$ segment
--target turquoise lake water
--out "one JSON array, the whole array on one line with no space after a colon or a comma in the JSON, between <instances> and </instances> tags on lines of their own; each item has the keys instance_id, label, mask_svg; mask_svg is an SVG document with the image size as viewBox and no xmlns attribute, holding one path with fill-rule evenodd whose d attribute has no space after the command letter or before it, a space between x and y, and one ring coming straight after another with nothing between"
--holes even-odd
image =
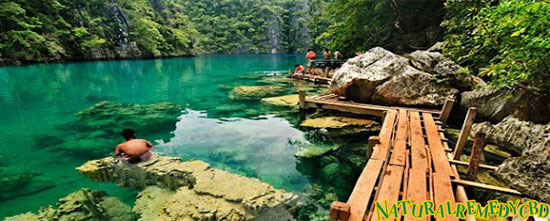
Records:
<instances>
[{"instance_id":1,"label":"turquoise lake water","mask_svg":"<svg viewBox=\"0 0 550 221\"><path fill-rule=\"evenodd\" d=\"M78 173L74 168L89 160L97 158L97 154L78 153L78 156L48 148L52 143L77 134L66 126L78 120L75 113L104 101L119 103L148 104L160 102L170 102L184 107L181 113L159 133L143 135L157 145L157 151L165 155L178 156L186 160L195 158L206 161L214 167L249 176L256 177L277 187L291 191L300 191L308 184L317 180L314 170L296 158L297 143L319 142L329 146L338 141L323 139L318 141L297 125L300 117L297 111L292 111L287 108L275 108L261 103L259 99L245 100L230 99L229 93L235 86L248 85L276 85L285 88L279 95L292 94L299 88L307 88L311 93L324 88L279 77L267 76L273 72L284 73L296 63L304 63L302 55L217 55L199 57L150 60L106 61L58 64L45 64L16 67L0 67L0 144L2 148L0 166L17 171L26 171L34 176L30 183L24 182L10 192L10 196L0 202L0 218L30 211L35 211L41 207L55 204L59 198L84 187L96 190L103 190L129 204L133 204L137 192L110 184L93 182ZM111 142L123 142L117 138Z\"/></svg>"}]
</instances>

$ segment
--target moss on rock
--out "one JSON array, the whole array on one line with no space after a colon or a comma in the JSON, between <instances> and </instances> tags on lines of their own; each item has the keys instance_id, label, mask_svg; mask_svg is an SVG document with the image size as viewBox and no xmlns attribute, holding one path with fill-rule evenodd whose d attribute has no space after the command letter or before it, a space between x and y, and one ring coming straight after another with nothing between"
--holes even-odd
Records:
<instances>
[{"instance_id":1,"label":"moss on rock","mask_svg":"<svg viewBox=\"0 0 550 221\"><path fill-rule=\"evenodd\" d=\"M280 86L236 86L229 94L229 98L233 100L243 100L258 99L270 96L276 95L284 91L284 87Z\"/></svg>"}]
</instances>

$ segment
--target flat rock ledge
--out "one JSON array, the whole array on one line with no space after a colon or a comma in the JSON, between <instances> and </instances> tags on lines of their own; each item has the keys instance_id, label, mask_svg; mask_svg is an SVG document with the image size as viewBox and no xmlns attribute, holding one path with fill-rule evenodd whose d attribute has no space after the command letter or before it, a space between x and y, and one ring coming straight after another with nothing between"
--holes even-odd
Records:
<instances>
[{"instance_id":1,"label":"flat rock ledge","mask_svg":"<svg viewBox=\"0 0 550 221\"><path fill-rule=\"evenodd\" d=\"M154 155L150 160L132 165L123 162L112 157L87 162L76 170L96 181L117 183L122 186L143 190L138 195L134 211L142 220L293 220L293 214L298 206L298 196L275 188L257 179L245 177L220 170L211 168L207 163L197 160L183 162L180 158Z\"/></svg>"}]
</instances>

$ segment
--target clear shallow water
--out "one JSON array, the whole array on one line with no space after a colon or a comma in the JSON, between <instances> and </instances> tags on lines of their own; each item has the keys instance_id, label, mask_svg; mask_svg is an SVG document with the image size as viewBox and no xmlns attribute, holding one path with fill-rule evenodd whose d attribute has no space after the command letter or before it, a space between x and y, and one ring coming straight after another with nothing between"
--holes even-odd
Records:
<instances>
[{"instance_id":1,"label":"clear shallow water","mask_svg":"<svg viewBox=\"0 0 550 221\"><path fill-rule=\"evenodd\" d=\"M17 191L28 194L0 201L0 218L38 209L55 203L60 198L83 187L98 190L103 190L131 205L135 199L136 192L109 184L93 182L76 172L74 168L95 157L80 156L76 157L46 149L46 140L36 141L37 136L63 133L59 126L76 120L75 113L102 101L145 104L168 101L186 108L170 128L176 128L170 132L146 136L157 144L158 151L166 155L179 156L186 160L195 158L206 161L215 167L261 179L277 187L298 192L307 184L315 180L315 175L293 156L298 147L294 143L308 143L307 133L296 126L299 118L298 114L285 108L274 108L255 100L232 101L228 95L233 87L243 85L278 85L286 88L280 95L295 93L298 87L307 86L281 78L264 77L267 73L280 72L284 73L296 63L304 63L302 55L254 55L220 56L151 60L111 61L37 65L17 67L0 67L0 141L3 164L11 167L27 169L40 175L36 178L46 180L55 185L45 190L29 193L30 186L24 184ZM321 89L308 86L309 90L314 91Z\"/></svg>"}]
</instances>

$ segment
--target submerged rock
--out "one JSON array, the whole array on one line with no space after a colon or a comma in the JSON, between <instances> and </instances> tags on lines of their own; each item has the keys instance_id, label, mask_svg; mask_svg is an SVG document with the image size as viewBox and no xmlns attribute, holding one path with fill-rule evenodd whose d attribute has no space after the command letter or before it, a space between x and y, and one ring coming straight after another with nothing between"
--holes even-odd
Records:
<instances>
[{"instance_id":1,"label":"submerged rock","mask_svg":"<svg viewBox=\"0 0 550 221\"><path fill-rule=\"evenodd\" d=\"M509 116L522 120L531 121L538 123L546 123L550 122L550 115L546 114L550 111L550 97L538 95L520 90L514 92L502 89L492 89L488 87L485 87L471 91L462 92L460 104L461 109L466 110L470 107L477 107L477 116L487 119L493 122L498 122Z\"/></svg>"},{"instance_id":2,"label":"submerged rock","mask_svg":"<svg viewBox=\"0 0 550 221\"><path fill-rule=\"evenodd\" d=\"M34 193L38 192L55 187L54 183L51 180L43 178L40 173L35 172L30 169L13 166L6 162L6 159L0 154L0 200L4 200L20 196L28 195Z\"/></svg>"},{"instance_id":3,"label":"submerged rock","mask_svg":"<svg viewBox=\"0 0 550 221\"><path fill-rule=\"evenodd\" d=\"M438 82L437 76L420 70L410 65L410 59L397 55L380 47L376 47L361 55L347 61L337 72L333 78L330 88L331 92L347 97L358 102L373 103L387 105L402 105L409 106L413 105L426 106L438 106L443 104L446 99L455 99L458 93L457 89Z\"/></svg>"},{"instance_id":4,"label":"submerged rock","mask_svg":"<svg viewBox=\"0 0 550 221\"><path fill-rule=\"evenodd\" d=\"M347 127L356 127L360 129L363 129L371 131L376 131L380 130L379 124L375 121L371 120L356 118L337 116L328 116L326 117L322 117L310 119L307 119L300 124L300 126L307 127L318 128L322 128L339 129Z\"/></svg>"},{"instance_id":5,"label":"submerged rock","mask_svg":"<svg viewBox=\"0 0 550 221\"><path fill-rule=\"evenodd\" d=\"M513 157L506 160L497 168L496 173L511 186L528 195L533 198L546 202L550 202L550 181L550 124L542 125L530 122L522 121L512 117L508 117L503 121L495 125L486 122L474 125L473 129L474 133L479 131L487 133L487 142L496 144L500 146L509 148L517 153L521 153L520 157Z\"/></svg>"},{"instance_id":6,"label":"submerged rock","mask_svg":"<svg viewBox=\"0 0 550 221\"><path fill-rule=\"evenodd\" d=\"M233 88L233 89L229 94L229 98L235 100L242 100L257 99L278 94L284 91L284 87L280 86L240 86Z\"/></svg>"},{"instance_id":7,"label":"submerged rock","mask_svg":"<svg viewBox=\"0 0 550 221\"><path fill-rule=\"evenodd\" d=\"M299 97L299 95L285 95L287 96L272 97L266 98L262 98L261 100L262 102L276 106L291 107L298 107Z\"/></svg>"},{"instance_id":8,"label":"submerged rock","mask_svg":"<svg viewBox=\"0 0 550 221\"><path fill-rule=\"evenodd\" d=\"M297 206L297 196L274 188L270 185L254 178L249 178L212 168L202 161L194 160L183 162L178 158L159 156L154 155L150 160L133 165L122 163L111 157L88 162L77 169L85 175L94 180L118 183L119 185L142 189L134 210L144 220L166 219L171 220L210 220L214 219L239 220L287 220L292 218L292 214Z\"/></svg>"},{"instance_id":9,"label":"submerged rock","mask_svg":"<svg viewBox=\"0 0 550 221\"><path fill-rule=\"evenodd\" d=\"M76 192L72 193L58 201L55 208L51 206L41 209L36 213L28 213L6 218L5 221L40 221L63 220L79 221L96 220L102 220L123 221L134 220L134 215L129 206L121 202L117 199L113 197L108 197L104 191L94 191L87 189L83 189Z\"/></svg>"},{"instance_id":10,"label":"submerged rock","mask_svg":"<svg viewBox=\"0 0 550 221\"><path fill-rule=\"evenodd\" d=\"M102 157L114 150L114 147L123 140L119 133L125 128L134 128L137 132L138 136L149 139L158 139L173 130L180 114L183 109L181 106L171 103L166 102L150 104L138 104L106 102L101 102L91 107L76 113L78 119L67 124L59 126L57 128L58 135L36 136L34 140L37 147L46 148L52 151L61 151L77 155L82 155L87 158L92 157Z\"/></svg>"}]
</instances>

